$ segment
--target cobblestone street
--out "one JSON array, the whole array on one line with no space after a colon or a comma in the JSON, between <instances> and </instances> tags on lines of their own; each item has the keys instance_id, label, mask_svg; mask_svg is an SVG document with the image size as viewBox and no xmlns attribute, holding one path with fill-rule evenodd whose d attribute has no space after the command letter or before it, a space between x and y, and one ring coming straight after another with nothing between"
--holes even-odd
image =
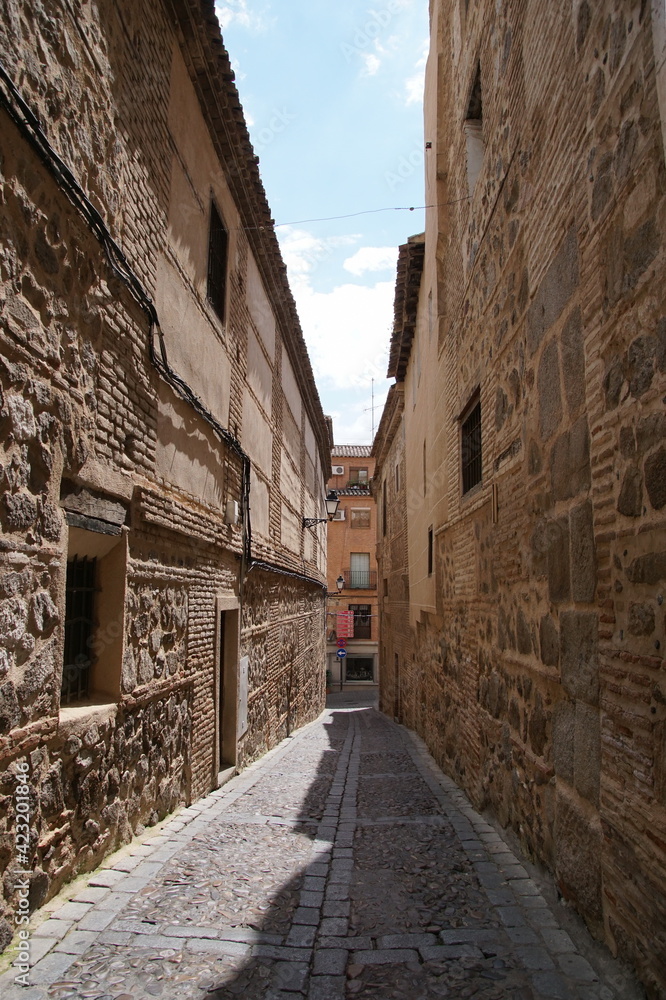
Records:
<instances>
[{"instance_id":1,"label":"cobblestone street","mask_svg":"<svg viewBox=\"0 0 666 1000\"><path fill-rule=\"evenodd\" d=\"M530 874L491 825L473 811L464 795L441 773L417 739L370 707L348 707L349 696L340 695L321 717L221 788L162 825L158 832L112 857L63 905L50 903L48 917L33 931L30 987L13 986L13 971L0 977L0 994L7 1000L61 1000L84 997L90 1000L138 1000L178 998L268 1000L371 998L514 1000L573 998L580 1000L623 1000L642 996L624 970L589 940L567 909Z\"/></svg>"}]
</instances>

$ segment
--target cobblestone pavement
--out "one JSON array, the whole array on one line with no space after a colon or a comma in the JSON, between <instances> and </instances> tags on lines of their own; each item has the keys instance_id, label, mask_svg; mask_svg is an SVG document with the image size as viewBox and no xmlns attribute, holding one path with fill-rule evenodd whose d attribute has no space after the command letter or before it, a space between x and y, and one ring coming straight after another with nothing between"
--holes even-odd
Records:
<instances>
[{"instance_id":1,"label":"cobblestone pavement","mask_svg":"<svg viewBox=\"0 0 666 1000\"><path fill-rule=\"evenodd\" d=\"M549 905L539 886L496 831L471 808L465 796L444 776L414 736L370 707L351 709L347 695L338 704L220 789L165 823L157 834L123 850L60 907L49 904L50 916L32 932L30 987L13 986L13 971L0 978L0 995L7 1000L148 1000L157 996L167 1000L297 1000L334 1000L476 998L480 1000L624 1000L642 995L613 959L589 963L595 947L581 948L562 925L561 905Z\"/></svg>"}]
</instances>

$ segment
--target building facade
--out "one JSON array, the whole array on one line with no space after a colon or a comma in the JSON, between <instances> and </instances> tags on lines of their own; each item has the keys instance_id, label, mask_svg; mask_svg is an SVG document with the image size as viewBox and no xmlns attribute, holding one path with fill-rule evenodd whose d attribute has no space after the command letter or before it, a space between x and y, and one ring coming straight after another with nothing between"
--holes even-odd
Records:
<instances>
[{"instance_id":1,"label":"building facade","mask_svg":"<svg viewBox=\"0 0 666 1000\"><path fill-rule=\"evenodd\" d=\"M426 77L426 233L420 275L414 238L402 248L390 364L402 396L400 420L395 392L375 443L377 496L390 491L397 455L404 453L409 617L412 664L399 657L396 680L387 661L383 706L416 727L441 765L465 788L472 800L515 831L527 853L552 868L562 896L578 908L597 937L634 964L652 998L666 992L666 686L663 656L666 571L666 419L666 296L664 280L664 38L663 5L615 1L558 3L439 0L431 5L431 48ZM385 534L380 505L380 576L401 565L401 531L389 503ZM397 308L399 296L412 298L411 311ZM381 609L383 627L394 606Z\"/></svg>"},{"instance_id":2,"label":"building facade","mask_svg":"<svg viewBox=\"0 0 666 1000\"><path fill-rule=\"evenodd\" d=\"M78 5L52 0L34 7L4 0L0 30L1 265L0 464L0 862L3 878L0 949L11 940L17 881L29 880L31 909L165 813L214 789L224 769L243 766L320 712L324 704L326 528L304 528L303 517L322 513L332 440L321 407L212 0ZM18 775L30 788L30 837L18 854L13 791Z\"/></svg>"},{"instance_id":3,"label":"building facade","mask_svg":"<svg viewBox=\"0 0 666 1000\"><path fill-rule=\"evenodd\" d=\"M371 447L363 445L336 445L331 452L332 475L327 488L336 491L340 501L336 516L327 526L327 684L333 691L378 684L378 629L376 535L377 513L371 486L375 463L371 455ZM338 649L344 649L344 657L338 656Z\"/></svg>"}]
</instances>

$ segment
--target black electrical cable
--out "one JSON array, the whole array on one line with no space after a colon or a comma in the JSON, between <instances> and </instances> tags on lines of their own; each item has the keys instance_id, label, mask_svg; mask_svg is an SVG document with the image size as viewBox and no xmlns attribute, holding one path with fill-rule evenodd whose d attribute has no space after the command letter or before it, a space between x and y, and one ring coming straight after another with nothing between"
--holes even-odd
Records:
<instances>
[{"instance_id":1,"label":"black electrical cable","mask_svg":"<svg viewBox=\"0 0 666 1000\"><path fill-rule=\"evenodd\" d=\"M243 555L244 567L248 572L255 565L266 570L290 575L324 588L322 582L302 574L296 574L271 564L253 560L250 509L250 460L237 438L217 420L188 384L169 364L165 342L155 305L132 268L119 244L114 240L103 218L87 197L73 174L49 142L37 117L22 97L2 63L0 63L0 102L86 223L103 248L111 268L125 284L147 317L149 324L148 348L150 361L164 379L213 429L216 433L242 460L241 494L244 534ZM155 349L155 335L159 342L159 355Z\"/></svg>"}]
</instances>

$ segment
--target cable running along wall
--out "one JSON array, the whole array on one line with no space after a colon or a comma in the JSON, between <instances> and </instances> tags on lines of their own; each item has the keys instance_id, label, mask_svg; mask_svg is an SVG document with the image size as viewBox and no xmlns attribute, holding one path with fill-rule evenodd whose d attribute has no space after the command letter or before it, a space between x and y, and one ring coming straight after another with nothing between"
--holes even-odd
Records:
<instances>
[{"instance_id":1,"label":"cable running along wall","mask_svg":"<svg viewBox=\"0 0 666 1000\"><path fill-rule=\"evenodd\" d=\"M90 230L103 248L111 269L123 281L146 316L149 325L148 350L151 363L161 376L183 400L189 404L242 461L241 502L243 533L243 564L246 571L253 567L250 513L250 460L240 443L215 417L186 382L169 364L165 342L155 305L130 265L122 249L113 238L103 218L88 198L74 175L49 142L38 119L18 91L4 66L0 62L0 102L25 139L35 151L58 185L82 217ZM257 561L257 567L293 576L321 587L325 586L320 581L303 574L293 573L269 562ZM241 585L245 574L241 570ZM160 347L156 351L155 339Z\"/></svg>"}]
</instances>

